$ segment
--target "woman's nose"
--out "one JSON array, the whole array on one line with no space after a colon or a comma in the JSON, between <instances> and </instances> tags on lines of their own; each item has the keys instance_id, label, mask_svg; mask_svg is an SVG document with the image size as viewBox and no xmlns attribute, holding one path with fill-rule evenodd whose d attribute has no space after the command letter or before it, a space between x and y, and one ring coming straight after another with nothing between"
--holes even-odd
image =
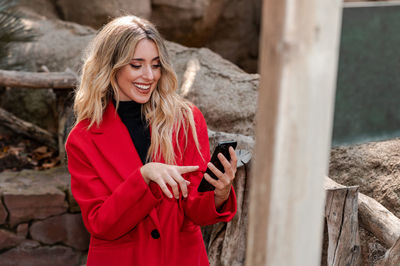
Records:
<instances>
[{"instance_id":1,"label":"woman's nose","mask_svg":"<svg viewBox=\"0 0 400 266\"><path fill-rule=\"evenodd\" d=\"M143 69L143 74L142 74L144 78L149 79L147 80L152 80L154 77L153 72L151 66L145 66Z\"/></svg>"}]
</instances>

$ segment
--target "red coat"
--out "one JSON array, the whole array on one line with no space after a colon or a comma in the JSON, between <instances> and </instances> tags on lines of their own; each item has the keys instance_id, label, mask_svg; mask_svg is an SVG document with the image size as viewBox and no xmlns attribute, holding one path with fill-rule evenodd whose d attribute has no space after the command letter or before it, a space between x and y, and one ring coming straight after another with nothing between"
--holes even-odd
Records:
<instances>
[{"instance_id":1,"label":"red coat","mask_svg":"<svg viewBox=\"0 0 400 266\"><path fill-rule=\"evenodd\" d=\"M199 225L205 225L231 220L236 212L236 198L233 189L228 200L224 204L218 213L215 208L214 192L198 193L197 188L210 157L207 127L204 118L198 108L192 107L203 160L196 149L192 135L189 133L186 150L184 135L181 131L177 141L173 140L177 158L177 165L200 165L199 171L185 174L184 178L190 181L188 197L184 199L170 199L164 195L158 185L152 182L146 184L139 170L142 164L127 129L118 116L112 103L109 103L103 116L103 120L99 128L95 125L87 130L88 121L82 121L75 126L69 135L66 145L72 192L81 209L84 223L91 236L87 265L92 266L104 265L108 266L157 265L186 266L209 265ZM183 152L181 156L178 150L178 144Z\"/></svg>"}]
</instances>

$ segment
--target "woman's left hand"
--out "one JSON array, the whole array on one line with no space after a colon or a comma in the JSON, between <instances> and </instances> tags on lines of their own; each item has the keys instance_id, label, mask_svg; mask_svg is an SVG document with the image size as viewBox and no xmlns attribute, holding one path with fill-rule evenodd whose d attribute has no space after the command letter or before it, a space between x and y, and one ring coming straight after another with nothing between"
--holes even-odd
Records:
<instances>
[{"instance_id":1,"label":"woman's left hand","mask_svg":"<svg viewBox=\"0 0 400 266\"><path fill-rule=\"evenodd\" d=\"M236 154L233 148L229 146L229 151L231 159L230 162L219 152L218 157L224 168L224 174L219 170L210 162L208 163L208 167L218 178L218 180L213 179L213 178L205 172L205 178L209 183L215 187L215 205L217 210L229 197L233 180L234 180L237 168L237 159Z\"/></svg>"}]
</instances>

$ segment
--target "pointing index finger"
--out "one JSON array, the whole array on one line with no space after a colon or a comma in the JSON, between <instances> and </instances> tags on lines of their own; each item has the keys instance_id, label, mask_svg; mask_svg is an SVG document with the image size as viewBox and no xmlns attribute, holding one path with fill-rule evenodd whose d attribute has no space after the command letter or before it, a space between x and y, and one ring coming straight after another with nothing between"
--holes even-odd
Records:
<instances>
[{"instance_id":1,"label":"pointing index finger","mask_svg":"<svg viewBox=\"0 0 400 266\"><path fill-rule=\"evenodd\" d=\"M181 166L179 167L178 168L178 172L181 174L192 172L198 170L199 166Z\"/></svg>"}]
</instances>

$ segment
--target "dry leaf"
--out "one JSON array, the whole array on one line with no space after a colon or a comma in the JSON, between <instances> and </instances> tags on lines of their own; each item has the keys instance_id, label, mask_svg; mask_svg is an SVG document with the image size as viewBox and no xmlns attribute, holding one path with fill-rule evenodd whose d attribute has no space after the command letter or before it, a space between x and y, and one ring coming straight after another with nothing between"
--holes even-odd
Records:
<instances>
[{"instance_id":1,"label":"dry leaf","mask_svg":"<svg viewBox=\"0 0 400 266\"><path fill-rule=\"evenodd\" d=\"M47 152L48 151L48 147L46 146L41 146L32 151L32 153L37 153L42 154Z\"/></svg>"},{"instance_id":2,"label":"dry leaf","mask_svg":"<svg viewBox=\"0 0 400 266\"><path fill-rule=\"evenodd\" d=\"M60 161L58 158L54 158L50 160L50 162L43 163L42 165L43 169L47 169L55 167Z\"/></svg>"},{"instance_id":3,"label":"dry leaf","mask_svg":"<svg viewBox=\"0 0 400 266\"><path fill-rule=\"evenodd\" d=\"M9 153L14 155L17 156L25 149L21 147L10 146L12 147L9 147L8 152Z\"/></svg>"}]
</instances>

